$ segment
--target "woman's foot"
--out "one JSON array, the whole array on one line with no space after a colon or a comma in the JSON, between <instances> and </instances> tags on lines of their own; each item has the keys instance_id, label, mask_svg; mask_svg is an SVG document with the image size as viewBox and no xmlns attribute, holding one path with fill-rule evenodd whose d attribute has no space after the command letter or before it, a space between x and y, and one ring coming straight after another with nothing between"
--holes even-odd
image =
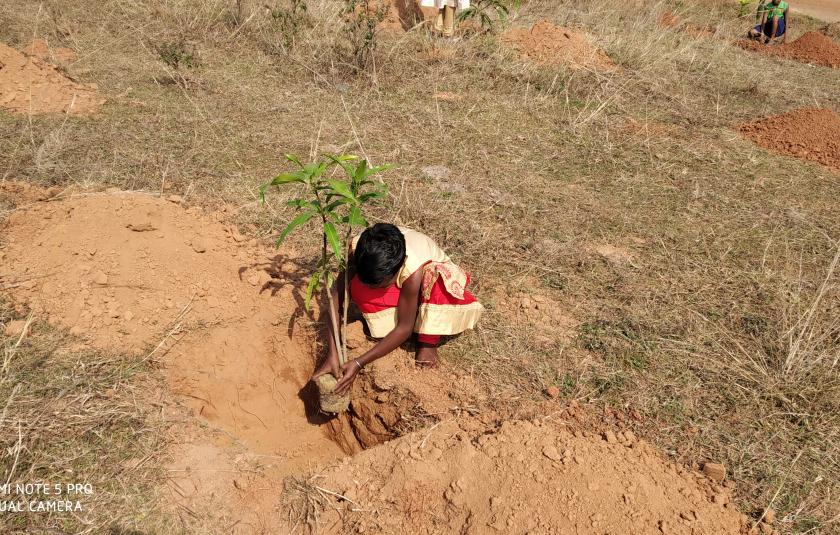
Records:
<instances>
[{"instance_id":1,"label":"woman's foot","mask_svg":"<svg viewBox=\"0 0 840 535\"><path fill-rule=\"evenodd\" d=\"M418 367L425 368L436 368L438 365L437 350L437 346L418 342L415 355L415 362Z\"/></svg>"}]
</instances>

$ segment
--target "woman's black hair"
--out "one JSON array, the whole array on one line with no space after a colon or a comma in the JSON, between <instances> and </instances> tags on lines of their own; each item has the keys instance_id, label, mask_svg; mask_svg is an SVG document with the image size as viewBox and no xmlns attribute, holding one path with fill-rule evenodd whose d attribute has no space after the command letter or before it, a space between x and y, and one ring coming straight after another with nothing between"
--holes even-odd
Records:
<instances>
[{"instance_id":1,"label":"woman's black hair","mask_svg":"<svg viewBox=\"0 0 840 535\"><path fill-rule=\"evenodd\" d=\"M369 286L378 286L396 276L405 261L406 249L405 239L401 231L395 225L384 223L378 223L366 229L360 236L354 252L354 262L357 275L361 282Z\"/></svg>"}]
</instances>

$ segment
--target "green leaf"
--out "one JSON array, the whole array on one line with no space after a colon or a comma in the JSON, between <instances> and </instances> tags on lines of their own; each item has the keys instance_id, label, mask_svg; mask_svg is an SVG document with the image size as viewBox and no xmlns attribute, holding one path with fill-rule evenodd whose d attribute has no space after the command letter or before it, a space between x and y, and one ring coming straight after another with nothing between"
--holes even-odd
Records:
<instances>
[{"instance_id":1,"label":"green leaf","mask_svg":"<svg viewBox=\"0 0 840 535\"><path fill-rule=\"evenodd\" d=\"M325 210L325 211L330 212L334 211L337 207L343 204L345 204L349 201L344 197L334 200L328 204Z\"/></svg>"},{"instance_id":2,"label":"green leaf","mask_svg":"<svg viewBox=\"0 0 840 535\"><path fill-rule=\"evenodd\" d=\"M368 164L367 160L362 159L359 163L356 168L352 176L354 184L358 184L367 177Z\"/></svg>"},{"instance_id":3,"label":"green leaf","mask_svg":"<svg viewBox=\"0 0 840 535\"><path fill-rule=\"evenodd\" d=\"M379 199L385 197L387 193L387 190L376 190L378 191L369 192L362 194L359 198L359 202L363 204L372 199Z\"/></svg>"},{"instance_id":4,"label":"green leaf","mask_svg":"<svg viewBox=\"0 0 840 535\"><path fill-rule=\"evenodd\" d=\"M281 173L270 182L270 185L281 185L296 182L304 183L305 179L298 173Z\"/></svg>"},{"instance_id":5,"label":"green leaf","mask_svg":"<svg viewBox=\"0 0 840 535\"><path fill-rule=\"evenodd\" d=\"M270 185L270 183L265 183L261 185L260 185L258 189L259 194L260 202L264 204L266 202L265 197L267 190Z\"/></svg>"},{"instance_id":6,"label":"green leaf","mask_svg":"<svg viewBox=\"0 0 840 535\"><path fill-rule=\"evenodd\" d=\"M328 182L332 191L336 194L351 200L355 202L356 198L351 190L349 185L343 181L337 180L329 180Z\"/></svg>"},{"instance_id":7,"label":"green leaf","mask_svg":"<svg viewBox=\"0 0 840 535\"><path fill-rule=\"evenodd\" d=\"M285 157L287 160L292 162L296 164L300 167L302 168L304 167L300 160L296 155L292 154L286 154Z\"/></svg>"},{"instance_id":8,"label":"green leaf","mask_svg":"<svg viewBox=\"0 0 840 535\"><path fill-rule=\"evenodd\" d=\"M285 228L281 233L279 237L276 242L276 247L279 248L282 243L285 239L296 227L306 223L316 214L313 212L304 212L293 219Z\"/></svg>"},{"instance_id":9,"label":"green leaf","mask_svg":"<svg viewBox=\"0 0 840 535\"><path fill-rule=\"evenodd\" d=\"M318 289L322 274L322 271L316 271L311 277L308 284L305 296L305 303L304 301L305 308L308 312L310 309L310 305L313 294Z\"/></svg>"},{"instance_id":10,"label":"green leaf","mask_svg":"<svg viewBox=\"0 0 840 535\"><path fill-rule=\"evenodd\" d=\"M360 207L357 205L353 205L350 209L349 213L347 217L347 222L352 226L367 226L367 222L363 216Z\"/></svg>"},{"instance_id":11,"label":"green leaf","mask_svg":"<svg viewBox=\"0 0 840 535\"><path fill-rule=\"evenodd\" d=\"M327 238L327 240L333 251L338 261L341 262L343 256L341 242L336 229L332 222L324 222L324 232Z\"/></svg>"},{"instance_id":12,"label":"green leaf","mask_svg":"<svg viewBox=\"0 0 840 535\"><path fill-rule=\"evenodd\" d=\"M368 170L367 175L368 176L390 170L394 168L395 166L391 164L383 164L385 165L377 166L373 167Z\"/></svg>"},{"instance_id":13,"label":"green leaf","mask_svg":"<svg viewBox=\"0 0 840 535\"><path fill-rule=\"evenodd\" d=\"M341 164L345 162L352 161L358 159L358 156L354 155L340 155L326 154L325 156L336 164Z\"/></svg>"},{"instance_id":14,"label":"green leaf","mask_svg":"<svg viewBox=\"0 0 840 535\"><path fill-rule=\"evenodd\" d=\"M303 208L307 208L316 209L318 205L316 201L308 201L304 199L294 199L287 202L286 204L288 207L300 209Z\"/></svg>"}]
</instances>

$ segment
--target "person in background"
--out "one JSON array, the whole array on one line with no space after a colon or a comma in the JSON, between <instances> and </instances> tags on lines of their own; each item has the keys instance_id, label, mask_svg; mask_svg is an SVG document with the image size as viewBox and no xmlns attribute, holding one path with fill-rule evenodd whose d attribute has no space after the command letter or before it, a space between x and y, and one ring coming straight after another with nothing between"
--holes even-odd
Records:
<instances>
[{"instance_id":1,"label":"person in background","mask_svg":"<svg viewBox=\"0 0 840 535\"><path fill-rule=\"evenodd\" d=\"M433 7L438 9L438 13L435 20L434 27L435 32L444 37L450 38L454 37L455 18L456 8L462 10L470 8L470 0L421 0L421 7Z\"/></svg>"},{"instance_id":2,"label":"person in background","mask_svg":"<svg viewBox=\"0 0 840 535\"><path fill-rule=\"evenodd\" d=\"M783 0L761 0L757 9L756 18L759 23L751 29L748 35L750 39L760 41L766 44L777 40L782 43L786 42L789 29L788 20L789 4Z\"/></svg>"},{"instance_id":3,"label":"person in background","mask_svg":"<svg viewBox=\"0 0 840 535\"><path fill-rule=\"evenodd\" d=\"M329 372L339 379L334 392L340 395L349 390L357 373L366 365L386 355L414 336L416 341L415 363L421 367L437 367L437 349L442 336L456 335L474 327L482 315L483 307L467 289L470 279L469 274L452 262L448 256L431 238L417 231L384 223L380 223L368 228L354 240L349 261L350 296L361 311L371 336L380 340L375 346L362 355L340 366L332 330L328 337L329 343L327 359L314 373L313 379ZM342 307L344 274L340 273L333 291L337 315L340 319Z\"/></svg>"}]
</instances>

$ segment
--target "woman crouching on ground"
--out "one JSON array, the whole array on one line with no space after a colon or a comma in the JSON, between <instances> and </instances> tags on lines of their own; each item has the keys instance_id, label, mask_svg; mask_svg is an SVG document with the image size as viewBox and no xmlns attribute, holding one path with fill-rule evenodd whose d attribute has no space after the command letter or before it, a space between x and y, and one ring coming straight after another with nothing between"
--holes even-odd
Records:
<instances>
[{"instance_id":1,"label":"woman crouching on ground","mask_svg":"<svg viewBox=\"0 0 840 535\"><path fill-rule=\"evenodd\" d=\"M328 338L329 347L326 361L316 370L313 379L330 372L339 380L334 392L341 395L349 390L358 372L366 365L388 354L416 334L416 348L415 360L418 366L433 367L437 366L437 348L442 336L459 334L474 327L483 312L483 307L467 289L471 277L450 260L431 238L417 231L381 223L368 228L354 240L348 264L351 298L361 311L371 336L380 339L376 345L361 356L340 366L331 325ZM342 309L344 274L342 273L333 289L338 318Z\"/></svg>"}]
</instances>

